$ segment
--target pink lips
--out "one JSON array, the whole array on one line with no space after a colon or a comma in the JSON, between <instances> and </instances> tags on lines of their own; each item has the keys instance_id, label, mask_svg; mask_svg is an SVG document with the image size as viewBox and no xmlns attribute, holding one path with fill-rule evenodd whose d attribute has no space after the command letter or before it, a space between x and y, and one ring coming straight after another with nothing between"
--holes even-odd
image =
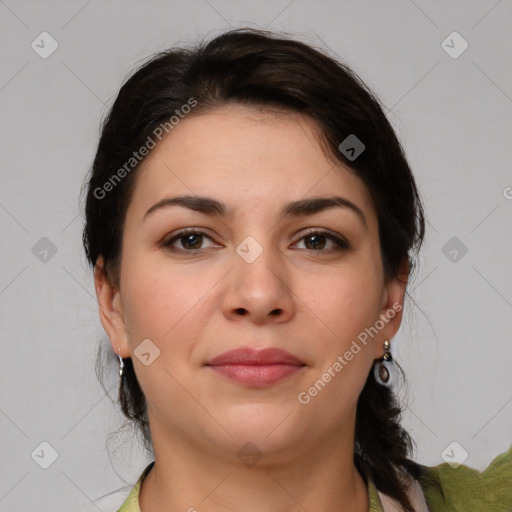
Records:
<instances>
[{"instance_id":1,"label":"pink lips","mask_svg":"<svg viewBox=\"0 0 512 512\"><path fill-rule=\"evenodd\" d=\"M273 348L262 349L258 350L250 348L240 348L223 353L207 362L205 365L210 367L216 372L228 378L253 387L261 387L270 385L298 372L306 365L303 362L284 350Z\"/></svg>"}]
</instances>

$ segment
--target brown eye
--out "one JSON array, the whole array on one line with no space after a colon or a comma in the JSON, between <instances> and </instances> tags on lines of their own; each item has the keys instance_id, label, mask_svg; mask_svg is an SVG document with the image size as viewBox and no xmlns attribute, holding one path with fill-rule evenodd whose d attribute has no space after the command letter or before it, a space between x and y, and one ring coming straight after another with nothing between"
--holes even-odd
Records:
<instances>
[{"instance_id":1,"label":"brown eye","mask_svg":"<svg viewBox=\"0 0 512 512\"><path fill-rule=\"evenodd\" d=\"M205 239L213 240L203 232L191 230L183 230L168 240L163 242L163 246L173 251L182 252L191 252L200 250L206 248L202 246ZM179 242L179 246L175 245Z\"/></svg>"},{"instance_id":2,"label":"brown eye","mask_svg":"<svg viewBox=\"0 0 512 512\"><path fill-rule=\"evenodd\" d=\"M349 244L344 240L335 236L328 232L322 231L315 231L307 234L300 239L305 241L304 244L306 248L312 250L312 251L325 252L335 251L349 248ZM335 245L325 249L326 245L328 246L328 241Z\"/></svg>"},{"instance_id":3,"label":"brown eye","mask_svg":"<svg viewBox=\"0 0 512 512\"><path fill-rule=\"evenodd\" d=\"M191 249L196 249L200 248L202 240L202 235L198 234L188 234L177 239L181 241L183 248L188 249L193 248Z\"/></svg>"},{"instance_id":4,"label":"brown eye","mask_svg":"<svg viewBox=\"0 0 512 512\"><path fill-rule=\"evenodd\" d=\"M323 235L309 235L306 237L304 237L306 247L308 247L308 242L312 249L319 250L317 249L322 249L325 247L326 243L326 237Z\"/></svg>"}]
</instances>

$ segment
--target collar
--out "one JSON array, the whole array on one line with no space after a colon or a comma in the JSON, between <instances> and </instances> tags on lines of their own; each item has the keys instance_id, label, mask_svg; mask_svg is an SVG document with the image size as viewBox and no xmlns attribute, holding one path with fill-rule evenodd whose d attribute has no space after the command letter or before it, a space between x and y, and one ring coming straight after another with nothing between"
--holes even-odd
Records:
<instances>
[{"instance_id":1,"label":"collar","mask_svg":"<svg viewBox=\"0 0 512 512\"><path fill-rule=\"evenodd\" d=\"M369 512L404 512L398 501L379 491L376 487L372 479L369 478L367 483L369 504ZM407 493L414 507L417 512L429 512L425 500L421 487L417 480L410 478L409 480ZM129 496L136 500L132 505L133 511L140 512L138 501L139 490L142 482L154 465L154 460L145 468L134 488Z\"/></svg>"},{"instance_id":2,"label":"collar","mask_svg":"<svg viewBox=\"0 0 512 512\"><path fill-rule=\"evenodd\" d=\"M403 512L403 509L399 502L393 498L377 490L373 481L369 478L368 482L369 512ZM407 495L416 512L429 512L425 499L422 488L418 481L409 476L407 491Z\"/></svg>"}]
</instances>

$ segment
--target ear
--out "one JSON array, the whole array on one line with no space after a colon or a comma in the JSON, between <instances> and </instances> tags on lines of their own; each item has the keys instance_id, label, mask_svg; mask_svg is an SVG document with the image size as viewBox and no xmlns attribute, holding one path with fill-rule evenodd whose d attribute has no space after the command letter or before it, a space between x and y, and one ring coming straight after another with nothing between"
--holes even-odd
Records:
<instances>
[{"instance_id":1,"label":"ear","mask_svg":"<svg viewBox=\"0 0 512 512\"><path fill-rule=\"evenodd\" d=\"M396 334L401 324L403 313L404 299L410 268L408 259L404 258L401 263L398 270L397 276L386 282L384 286L380 315L380 319L384 322L384 326L379 333L378 341L375 345L375 357L380 358L384 355L383 340L391 340Z\"/></svg>"},{"instance_id":2,"label":"ear","mask_svg":"<svg viewBox=\"0 0 512 512\"><path fill-rule=\"evenodd\" d=\"M113 286L110 282L105 272L103 256L99 256L94 267L94 280L99 309L100 320L110 340L113 349L116 354L120 354L122 358L127 358L131 356L123 311L119 289Z\"/></svg>"}]
</instances>

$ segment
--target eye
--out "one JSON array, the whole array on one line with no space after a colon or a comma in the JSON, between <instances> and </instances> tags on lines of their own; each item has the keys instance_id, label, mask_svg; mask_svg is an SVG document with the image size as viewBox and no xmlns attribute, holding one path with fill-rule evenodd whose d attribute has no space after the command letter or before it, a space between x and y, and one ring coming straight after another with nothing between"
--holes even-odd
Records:
<instances>
[{"instance_id":1,"label":"eye","mask_svg":"<svg viewBox=\"0 0 512 512\"><path fill-rule=\"evenodd\" d=\"M347 241L326 231L317 230L315 231L310 231L300 239L300 241L304 240L307 248L311 247L313 251L322 252L338 251L339 250L348 249L349 245ZM326 240L331 242L335 246L324 250L326 244Z\"/></svg>"},{"instance_id":2,"label":"eye","mask_svg":"<svg viewBox=\"0 0 512 512\"><path fill-rule=\"evenodd\" d=\"M170 239L163 242L163 246L173 251L191 252L195 250L205 249L202 244L204 238L211 240L213 240L203 232L199 231L194 228L188 228L180 231ZM176 242L180 243L181 247L175 247Z\"/></svg>"},{"instance_id":3,"label":"eye","mask_svg":"<svg viewBox=\"0 0 512 512\"><path fill-rule=\"evenodd\" d=\"M200 231L195 228L187 228L178 232L172 237L161 244L171 251L180 252L189 252L198 251L209 247L201 247L205 238L209 240L213 241L211 237ZM329 252L342 250L350 247L346 240L327 231L317 230L312 230L303 236L299 241L304 240L305 248L310 249L314 252ZM182 247L175 246L178 242ZM330 241L331 247L327 247Z\"/></svg>"}]
</instances>

